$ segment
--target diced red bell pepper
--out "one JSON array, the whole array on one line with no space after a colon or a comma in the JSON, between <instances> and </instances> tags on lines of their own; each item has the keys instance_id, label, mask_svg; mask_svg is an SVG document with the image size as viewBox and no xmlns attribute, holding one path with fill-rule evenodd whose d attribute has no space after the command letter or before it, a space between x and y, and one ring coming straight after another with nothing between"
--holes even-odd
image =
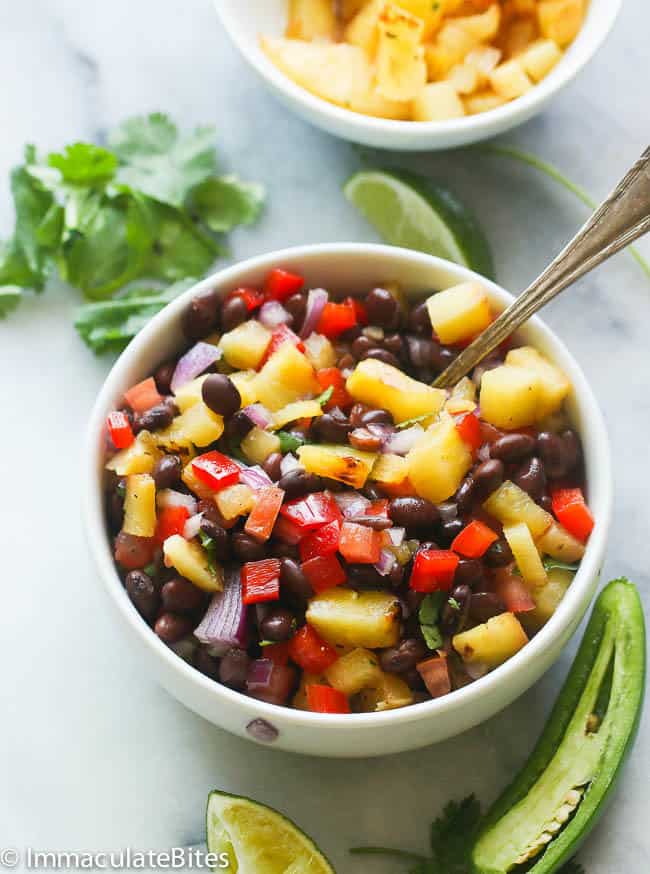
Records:
<instances>
[{"instance_id":1,"label":"diced red bell pepper","mask_svg":"<svg viewBox=\"0 0 650 874\"><path fill-rule=\"evenodd\" d=\"M345 409L352 404L352 399L348 393L345 386L345 380L340 370L336 367L322 368L316 372L316 377L322 389L326 390L331 387L333 390L331 396L324 406L325 411L335 407Z\"/></svg>"},{"instance_id":2,"label":"diced red bell pepper","mask_svg":"<svg viewBox=\"0 0 650 874\"><path fill-rule=\"evenodd\" d=\"M465 557L474 559L482 557L492 543L498 540L498 534L481 521L474 519L456 536L451 545L451 549L455 552Z\"/></svg>"},{"instance_id":3,"label":"diced red bell pepper","mask_svg":"<svg viewBox=\"0 0 650 874\"><path fill-rule=\"evenodd\" d=\"M469 412L459 417L456 421L456 428L462 440L474 451L478 450L484 441L481 432L481 424L477 415L473 412Z\"/></svg>"},{"instance_id":4,"label":"diced red bell pepper","mask_svg":"<svg viewBox=\"0 0 650 874\"><path fill-rule=\"evenodd\" d=\"M356 563L373 564L379 561L382 542L381 532L374 530L368 526L350 522L344 522L341 531L339 546L339 551L346 561L350 563Z\"/></svg>"},{"instance_id":5,"label":"diced red bell pepper","mask_svg":"<svg viewBox=\"0 0 650 874\"><path fill-rule=\"evenodd\" d=\"M311 626L307 624L296 632L289 642L289 655L292 661L308 673L321 674L338 659L338 654L335 648L323 640Z\"/></svg>"},{"instance_id":6,"label":"diced red bell pepper","mask_svg":"<svg viewBox=\"0 0 650 874\"><path fill-rule=\"evenodd\" d=\"M358 324L364 326L368 325L369 320L366 307L359 299L350 297L346 301L350 301L354 309Z\"/></svg>"},{"instance_id":7,"label":"diced red bell pepper","mask_svg":"<svg viewBox=\"0 0 650 874\"><path fill-rule=\"evenodd\" d=\"M439 590L448 591L451 587L459 559L458 555L449 550L420 549L416 554L410 579L410 588L415 591L428 593Z\"/></svg>"},{"instance_id":8,"label":"diced red bell pepper","mask_svg":"<svg viewBox=\"0 0 650 874\"><path fill-rule=\"evenodd\" d=\"M161 544L169 537L176 534L182 535L185 524L190 515L187 507L181 506L169 506L161 509L158 513L155 535L155 539L158 544Z\"/></svg>"},{"instance_id":9,"label":"diced red bell pepper","mask_svg":"<svg viewBox=\"0 0 650 874\"><path fill-rule=\"evenodd\" d=\"M281 515L296 525L303 533L336 520L341 521L342 515L332 495L325 492L316 492L303 497L294 499L285 503L280 510Z\"/></svg>"},{"instance_id":10,"label":"diced red bell pepper","mask_svg":"<svg viewBox=\"0 0 650 874\"><path fill-rule=\"evenodd\" d=\"M273 330L271 338L258 369L260 369L273 354L283 345L288 342L292 343L300 352L304 352L306 348L300 339L285 323Z\"/></svg>"},{"instance_id":11,"label":"diced red bell pepper","mask_svg":"<svg viewBox=\"0 0 650 874\"><path fill-rule=\"evenodd\" d=\"M379 517L383 516L388 517L388 513L389 503L388 499L382 499L373 500L365 509L364 515L368 516Z\"/></svg>"},{"instance_id":12,"label":"diced red bell pepper","mask_svg":"<svg viewBox=\"0 0 650 874\"><path fill-rule=\"evenodd\" d=\"M253 537L259 542L265 542L270 538L284 498L284 491L276 487L270 486L261 489L256 492L256 503L247 520L244 529L246 533Z\"/></svg>"},{"instance_id":13,"label":"diced red bell pepper","mask_svg":"<svg viewBox=\"0 0 650 874\"><path fill-rule=\"evenodd\" d=\"M245 604L250 604L278 600L280 589L280 560L273 558L252 562L247 562L243 564L241 572L242 588L242 599Z\"/></svg>"},{"instance_id":14,"label":"diced red bell pepper","mask_svg":"<svg viewBox=\"0 0 650 874\"><path fill-rule=\"evenodd\" d=\"M316 593L335 587L345 582L347 578L346 574L339 561L333 553L329 555L324 555L316 556L301 564L301 568L308 581Z\"/></svg>"},{"instance_id":15,"label":"diced red bell pepper","mask_svg":"<svg viewBox=\"0 0 650 874\"><path fill-rule=\"evenodd\" d=\"M551 496L553 512L556 518L571 534L582 542L586 542L594 526L594 519L587 505L581 488L557 488L552 491Z\"/></svg>"},{"instance_id":16,"label":"diced red bell pepper","mask_svg":"<svg viewBox=\"0 0 650 874\"><path fill-rule=\"evenodd\" d=\"M268 644L262 648L262 650L264 657L270 660L276 665L284 666L287 665L289 657L289 642L287 641L272 644Z\"/></svg>"},{"instance_id":17,"label":"diced red bell pepper","mask_svg":"<svg viewBox=\"0 0 650 874\"><path fill-rule=\"evenodd\" d=\"M319 320L316 330L317 332L326 336L331 339L335 339L342 333L358 324L354 303L349 299L341 303L334 303L330 302L326 303Z\"/></svg>"},{"instance_id":18,"label":"diced red bell pepper","mask_svg":"<svg viewBox=\"0 0 650 874\"><path fill-rule=\"evenodd\" d=\"M156 543L154 537L142 537L134 535L121 531L115 539L114 554L116 562L126 569L131 570L143 568L152 561L156 547Z\"/></svg>"},{"instance_id":19,"label":"diced red bell pepper","mask_svg":"<svg viewBox=\"0 0 650 874\"><path fill-rule=\"evenodd\" d=\"M259 308L264 301L264 296L261 292L254 288L244 287L240 287L231 292L226 296L226 300L230 300L234 298L239 298L243 300L249 313Z\"/></svg>"},{"instance_id":20,"label":"diced red bell pepper","mask_svg":"<svg viewBox=\"0 0 650 874\"><path fill-rule=\"evenodd\" d=\"M332 555L338 550L341 527L339 520L335 520L311 532L301 540L299 546L301 561L306 562L313 558L320 556Z\"/></svg>"},{"instance_id":21,"label":"diced red bell pepper","mask_svg":"<svg viewBox=\"0 0 650 874\"><path fill-rule=\"evenodd\" d=\"M329 686L317 684L308 684L306 687L308 709L313 712L336 714L346 714L351 712L349 702L346 696L340 691Z\"/></svg>"},{"instance_id":22,"label":"diced red bell pepper","mask_svg":"<svg viewBox=\"0 0 650 874\"><path fill-rule=\"evenodd\" d=\"M264 289L265 293L268 298L282 302L295 293L299 292L304 285L304 278L297 274L279 268L275 268L269 272L266 278Z\"/></svg>"},{"instance_id":23,"label":"diced red bell pepper","mask_svg":"<svg viewBox=\"0 0 650 874\"><path fill-rule=\"evenodd\" d=\"M113 411L107 416L106 423L109 436L116 449L124 449L131 445L134 441L134 436L129 419L126 414L120 411Z\"/></svg>"},{"instance_id":24,"label":"diced red bell pepper","mask_svg":"<svg viewBox=\"0 0 650 874\"><path fill-rule=\"evenodd\" d=\"M309 532L305 529L301 529L289 519L279 514L273 530L273 536L282 541L291 545L295 545L299 543L304 536Z\"/></svg>"},{"instance_id":25,"label":"diced red bell pepper","mask_svg":"<svg viewBox=\"0 0 650 874\"><path fill-rule=\"evenodd\" d=\"M132 387L124 393L124 399L134 412L142 413L163 402L163 397L158 391L153 377L149 377Z\"/></svg>"},{"instance_id":26,"label":"diced red bell pepper","mask_svg":"<svg viewBox=\"0 0 650 874\"><path fill-rule=\"evenodd\" d=\"M217 451L212 451L196 457L192 463L192 469L197 478L212 489L218 491L238 482L240 475L240 468L228 457Z\"/></svg>"}]
</instances>

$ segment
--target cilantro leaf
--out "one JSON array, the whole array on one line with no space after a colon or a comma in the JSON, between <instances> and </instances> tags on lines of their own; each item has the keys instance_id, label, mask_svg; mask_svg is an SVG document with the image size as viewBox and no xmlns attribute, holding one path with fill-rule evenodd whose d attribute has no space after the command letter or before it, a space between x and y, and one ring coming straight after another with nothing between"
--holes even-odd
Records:
<instances>
[{"instance_id":1,"label":"cilantro leaf","mask_svg":"<svg viewBox=\"0 0 650 874\"><path fill-rule=\"evenodd\" d=\"M546 571L557 569L566 570L575 573L579 567L579 562L572 563L564 562L560 560L549 557L543 559L543 565Z\"/></svg>"},{"instance_id":2,"label":"cilantro leaf","mask_svg":"<svg viewBox=\"0 0 650 874\"><path fill-rule=\"evenodd\" d=\"M280 441L280 451L283 455L289 452L294 452L305 443L305 440L291 433L281 430L275 432Z\"/></svg>"},{"instance_id":3,"label":"cilantro leaf","mask_svg":"<svg viewBox=\"0 0 650 874\"><path fill-rule=\"evenodd\" d=\"M401 430L416 424L418 424L426 419L430 418L432 414L424 414L406 420L396 425L396 429Z\"/></svg>"},{"instance_id":4,"label":"cilantro leaf","mask_svg":"<svg viewBox=\"0 0 650 874\"><path fill-rule=\"evenodd\" d=\"M62 153L51 153L48 157L48 165L59 170L63 181L71 184L90 185L103 185L114 177L117 167L117 159L115 155L104 148L88 143L77 142L66 147Z\"/></svg>"},{"instance_id":5,"label":"cilantro leaf","mask_svg":"<svg viewBox=\"0 0 650 874\"><path fill-rule=\"evenodd\" d=\"M259 184L242 182L234 175L209 178L193 190L191 197L191 208L211 230L217 233L230 231L239 224L252 224L259 218L264 202L264 188Z\"/></svg>"},{"instance_id":6,"label":"cilantro leaf","mask_svg":"<svg viewBox=\"0 0 650 874\"><path fill-rule=\"evenodd\" d=\"M447 598L447 594L441 591L436 591L425 596L419 608L418 617L423 636L429 649L434 650L439 648L443 643L443 638L440 630L438 626L438 622L442 606Z\"/></svg>"},{"instance_id":7,"label":"cilantro leaf","mask_svg":"<svg viewBox=\"0 0 650 874\"><path fill-rule=\"evenodd\" d=\"M325 406L330 399L335 388L331 385L326 389L314 400L322 406Z\"/></svg>"},{"instance_id":8,"label":"cilantro leaf","mask_svg":"<svg viewBox=\"0 0 650 874\"><path fill-rule=\"evenodd\" d=\"M216 161L214 147L215 132L212 127L197 128L192 134L183 137L168 117L158 112L147 116L135 117L122 124L109 138L109 145L120 161L117 177L118 182L140 191L154 199L177 208L182 207L190 191L216 173Z\"/></svg>"},{"instance_id":9,"label":"cilantro leaf","mask_svg":"<svg viewBox=\"0 0 650 874\"><path fill-rule=\"evenodd\" d=\"M174 284L163 290L136 288L116 300L86 304L78 310L75 321L75 327L84 342L96 353L121 351L146 323L168 303L196 282L190 278Z\"/></svg>"},{"instance_id":10,"label":"cilantro leaf","mask_svg":"<svg viewBox=\"0 0 650 874\"><path fill-rule=\"evenodd\" d=\"M433 859L439 863L441 872L445 874L466 874L468 867L468 854L472 841L472 836L478 824L481 815L480 804L473 794L458 802L450 802L445 806L441 815L432 823L430 837Z\"/></svg>"},{"instance_id":11,"label":"cilantro leaf","mask_svg":"<svg viewBox=\"0 0 650 874\"><path fill-rule=\"evenodd\" d=\"M17 307L20 301L22 293L22 289L14 285L9 285L0 287L0 318L4 318L10 312Z\"/></svg>"},{"instance_id":12,"label":"cilantro leaf","mask_svg":"<svg viewBox=\"0 0 650 874\"><path fill-rule=\"evenodd\" d=\"M210 570L215 571L216 569L216 544L213 538L204 532L205 531L199 530L199 538L203 547L207 554L207 559Z\"/></svg>"},{"instance_id":13,"label":"cilantro leaf","mask_svg":"<svg viewBox=\"0 0 650 874\"><path fill-rule=\"evenodd\" d=\"M174 282L189 276L199 276L207 271L218 256L223 253L222 247L183 212L153 201L148 201L149 232L153 241L145 264L142 271L142 275L166 281Z\"/></svg>"},{"instance_id":14,"label":"cilantro leaf","mask_svg":"<svg viewBox=\"0 0 650 874\"><path fill-rule=\"evenodd\" d=\"M38 230L53 204L53 195L47 191L21 166L13 170L11 174L11 187L16 213L16 222L14 236L16 251L24 259L24 263L31 274L31 282L25 283L39 291L43 288L51 265L50 259L38 239Z\"/></svg>"}]
</instances>

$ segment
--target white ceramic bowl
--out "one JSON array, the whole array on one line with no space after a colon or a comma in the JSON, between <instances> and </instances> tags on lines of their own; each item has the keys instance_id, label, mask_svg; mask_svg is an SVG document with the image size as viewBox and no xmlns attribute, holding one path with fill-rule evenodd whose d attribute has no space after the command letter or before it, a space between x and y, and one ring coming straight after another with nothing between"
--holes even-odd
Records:
<instances>
[{"instance_id":1,"label":"white ceramic bowl","mask_svg":"<svg viewBox=\"0 0 650 874\"><path fill-rule=\"evenodd\" d=\"M283 103L307 121L336 136L372 147L400 150L438 150L470 144L492 137L526 121L541 111L549 100L562 88L567 85L596 52L611 29L622 4L622 0L591 0L585 21L581 31L560 62L543 81L522 97L492 111L459 119L437 122L419 122L397 121L366 116L349 111L316 97L292 81L269 60L259 46L259 35L281 36L287 24L287 0L214 0L217 11L226 30L241 53Z\"/></svg>"},{"instance_id":2,"label":"white ceramic bowl","mask_svg":"<svg viewBox=\"0 0 650 874\"><path fill-rule=\"evenodd\" d=\"M110 598L136 651L136 669L149 671L172 695L213 723L243 737L251 737L247 727L255 719L267 720L279 733L271 745L286 750L324 756L361 757L398 752L443 740L474 726L504 708L540 678L558 656L579 623L595 591L604 553L611 508L611 477L607 435L599 408L580 368L564 346L542 322L534 317L521 333L522 339L538 347L564 370L574 385L569 408L583 441L590 500L596 523L583 560L568 592L552 619L519 653L484 678L445 697L397 710L374 714L324 715L275 706L244 696L210 680L176 656L142 620L130 602L116 570L104 518L102 479L105 417L128 387L149 375L158 364L177 354L183 343L179 317L196 290L214 287L225 293L238 286L258 286L269 269L279 265L304 274L308 285L344 292L364 291L381 282L397 279L414 297L476 277L471 271L441 259L403 249L371 244L326 244L295 248L263 255L220 271L173 301L146 326L117 360L100 392L90 419L84 470L85 479L84 514L91 549ZM502 308L512 300L509 294L495 284L484 280L494 307Z\"/></svg>"}]
</instances>

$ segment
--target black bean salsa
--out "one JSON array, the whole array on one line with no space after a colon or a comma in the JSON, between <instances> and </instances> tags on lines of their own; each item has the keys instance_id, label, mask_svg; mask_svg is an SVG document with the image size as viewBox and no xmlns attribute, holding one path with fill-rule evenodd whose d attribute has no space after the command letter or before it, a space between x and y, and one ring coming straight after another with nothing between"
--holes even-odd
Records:
<instances>
[{"instance_id":1,"label":"black bean salsa","mask_svg":"<svg viewBox=\"0 0 650 874\"><path fill-rule=\"evenodd\" d=\"M206 677L262 701L325 713L376 712L443 696L485 674L511 657L550 619L571 582L594 523L586 503L580 441L563 408L571 385L561 370L532 347L508 343L448 392L431 386L433 379L493 319L488 297L479 282L467 282L432 294L414 305L398 286L389 282L358 297L334 297L321 287L307 290L302 276L280 268L271 270L261 287L235 288L224 298L213 290L198 292L182 314L186 345L178 359L161 363L151 376L129 389L107 420L106 503L115 559L132 605L159 638Z\"/></svg>"}]
</instances>

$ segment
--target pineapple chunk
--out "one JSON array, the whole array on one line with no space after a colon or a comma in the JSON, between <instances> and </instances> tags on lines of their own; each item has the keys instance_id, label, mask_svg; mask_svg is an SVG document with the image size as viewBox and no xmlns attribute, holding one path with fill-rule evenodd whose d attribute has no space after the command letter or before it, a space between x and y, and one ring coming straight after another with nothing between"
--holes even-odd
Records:
<instances>
[{"instance_id":1,"label":"pineapple chunk","mask_svg":"<svg viewBox=\"0 0 650 874\"><path fill-rule=\"evenodd\" d=\"M519 57L519 61L526 72L534 82L538 82L546 76L561 59L562 53L555 42L549 39L540 39L530 44Z\"/></svg>"},{"instance_id":2,"label":"pineapple chunk","mask_svg":"<svg viewBox=\"0 0 650 874\"><path fill-rule=\"evenodd\" d=\"M515 19L508 24L501 36L500 43L506 55L511 58L520 55L534 41L538 34L536 19L529 16Z\"/></svg>"},{"instance_id":3,"label":"pineapple chunk","mask_svg":"<svg viewBox=\"0 0 650 874\"><path fill-rule=\"evenodd\" d=\"M379 37L379 16L385 4L385 0L368 0L351 20L344 31L344 42L359 47L370 56L374 56L376 51Z\"/></svg>"},{"instance_id":4,"label":"pineapple chunk","mask_svg":"<svg viewBox=\"0 0 650 874\"><path fill-rule=\"evenodd\" d=\"M515 524L503 526L503 533L513 554L515 561L524 581L529 585L538 587L546 584L547 580L546 572L528 527L523 521Z\"/></svg>"},{"instance_id":5,"label":"pineapple chunk","mask_svg":"<svg viewBox=\"0 0 650 874\"><path fill-rule=\"evenodd\" d=\"M454 18L454 23L464 29L474 41L474 45L492 40L497 34L500 25L501 13L498 3L492 3L484 13L467 16Z\"/></svg>"},{"instance_id":6,"label":"pineapple chunk","mask_svg":"<svg viewBox=\"0 0 650 874\"><path fill-rule=\"evenodd\" d=\"M380 454L375 463L370 474L370 479L383 484L395 485L403 482L408 478L409 466L406 458L392 453Z\"/></svg>"},{"instance_id":7,"label":"pineapple chunk","mask_svg":"<svg viewBox=\"0 0 650 874\"><path fill-rule=\"evenodd\" d=\"M318 370L335 366L337 361L336 351L328 338L323 335L313 332L304 342L305 350L305 354L315 370Z\"/></svg>"},{"instance_id":8,"label":"pineapple chunk","mask_svg":"<svg viewBox=\"0 0 650 874\"><path fill-rule=\"evenodd\" d=\"M418 495L436 504L444 501L454 494L472 463L472 455L467 445L460 436L453 420L447 413L429 428L407 455L410 480Z\"/></svg>"},{"instance_id":9,"label":"pineapple chunk","mask_svg":"<svg viewBox=\"0 0 650 874\"><path fill-rule=\"evenodd\" d=\"M465 113L464 105L458 95L458 91L451 82L442 81L426 84L412 102L412 115L414 121L438 121L462 117Z\"/></svg>"},{"instance_id":10,"label":"pineapple chunk","mask_svg":"<svg viewBox=\"0 0 650 874\"><path fill-rule=\"evenodd\" d=\"M449 72L446 79L457 94L467 95L472 93L478 89L481 79L478 69L474 66L466 62L453 67Z\"/></svg>"},{"instance_id":11,"label":"pineapple chunk","mask_svg":"<svg viewBox=\"0 0 650 874\"><path fill-rule=\"evenodd\" d=\"M424 26L422 40L429 40L439 27L445 13L445 4L444 0L399 0L398 6L412 15L422 19Z\"/></svg>"},{"instance_id":12,"label":"pineapple chunk","mask_svg":"<svg viewBox=\"0 0 650 874\"><path fill-rule=\"evenodd\" d=\"M310 600L306 616L307 621L325 641L331 644L371 649L388 647L396 644L399 638L400 628L400 611L399 602L394 595L381 591L358 591L336 587L325 591L315 596Z\"/></svg>"},{"instance_id":13,"label":"pineapple chunk","mask_svg":"<svg viewBox=\"0 0 650 874\"><path fill-rule=\"evenodd\" d=\"M467 340L478 334L490 324L492 317L490 306L486 291L479 282L468 281L431 295L426 302L432 326L441 343L452 344Z\"/></svg>"},{"instance_id":14,"label":"pineapple chunk","mask_svg":"<svg viewBox=\"0 0 650 874\"><path fill-rule=\"evenodd\" d=\"M255 380L255 387L259 401L272 411L278 411L290 403L320 393L320 386L315 377L314 370L307 358L291 343L285 343L268 359Z\"/></svg>"},{"instance_id":15,"label":"pineapple chunk","mask_svg":"<svg viewBox=\"0 0 650 874\"><path fill-rule=\"evenodd\" d=\"M194 445L198 447L204 447L220 438L224 429L223 417L215 413L201 401L191 406L179 416L175 417L170 425L165 430L155 433L155 438L159 446L172 451L180 447L190 448Z\"/></svg>"},{"instance_id":16,"label":"pineapple chunk","mask_svg":"<svg viewBox=\"0 0 650 874\"><path fill-rule=\"evenodd\" d=\"M397 368L375 359L365 359L357 364L356 368L348 378L346 384L347 391L356 400L372 406L388 410L396 423L427 414L435 415L440 411L446 398L445 392L413 379Z\"/></svg>"},{"instance_id":17,"label":"pineapple chunk","mask_svg":"<svg viewBox=\"0 0 650 874\"><path fill-rule=\"evenodd\" d=\"M244 371L239 371L229 375L230 380L235 386L239 392L241 400L241 407L252 405L258 400L256 391L255 382L257 374L254 370L246 370Z\"/></svg>"},{"instance_id":18,"label":"pineapple chunk","mask_svg":"<svg viewBox=\"0 0 650 874\"><path fill-rule=\"evenodd\" d=\"M356 648L340 658L326 670L325 675L330 685L348 697L358 693L363 689L376 684L380 679L382 674L376 655L368 649Z\"/></svg>"},{"instance_id":19,"label":"pineapple chunk","mask_svg":"<svg viewBox=\"0 0 650 874\"><path fill-rule=\"evenodd\" d=\"M464 28L451 19L445 22L433 41L424 47L427 70L427 76L430 81L436 81L445 77L454 66L462 62L467 54L478 45L478 41Z\"/></svg>"},{"instance_id":20,"label":"pineapple chunk","mask_svg":"<svg viewBox=\"0 0 650 874\"><path fill-rule=\"evenodd\" d=\"M358 450L346 445L330 444L311 445L307 444L297 448L297 455L306 471L325 477L331 478L356 488L361 488L365 483L377 459L377 454Z\"/></svg>"},{"instance_id":21,"label":"pineapple chunk","mask_svg":"<svg viewBox=\"0 0 650 874\"><path fill-rule=\"evenodd\" d=\"M427 80L427 69L423 50L420 44L424 28L424 22L395 4L387 3L379 15L379 36L377 48L377 62L376 87L379 94L391 100L404 101L414 99L423 88Z\"/></svg>"},{"instance_id":22,"label":"pineapple chunk","mask_svg":"<svg viewBox=\"0 0 650 874\"><path fill-rule=\"evenodd\" d=\"M464 98L464 103L465 109L468 115L477 114L495 109L505 104L507 100L493 91L487 89Z\"/></svg>"},{"instance_id":23,"label":"pineapple chunk","mask_svg":"<svg viewBox=\"0 0 650 874\"><path fill-rule=\"evenodd\" d=\"M567 531L562 525L554 521L541 537L536 541L538 547L542 553L562 561L573 562L581 560L585 552L585 545Z\"/></svg>"},{"instance_id":24,"label":"pineapple chunk","mask_svg":"<svg viewBox=\"0 0 650 874\"><path fill-rule=\"evenodd\" d=\"M577 35L582 24L584 12L584 0L540 0L537 9L539 28L543 36L554 41L560 48L564 48L570 44Z\"/></svg>"},{"instance_id":25,"label":"pineapple chunk","mask_svg":"<svg viewBox=\"0 0 650 874\"><path fill-rule=\"evenodd\" d=\"M549 529L553 522L553 517L537 504L533 500L530 496L514 483L508 480L495 490L483 504L484 509L492 516L505 525L513 525L522 522L526 524L533 538L536 539L540 537Z\"/></svg>"},{"instance_id":26,"label":"pineapple chunk","mask_svg":"<svg viewBox=\"0 0 650 874\"><path fill-rule=\"evenodd\" d=\"M156 491L154 479L148 474L130 474L126 480L126 491L124 505L124 513L123 530L129 534L141 537L151 537L155 534L156 522Z\"/></svg>"},{"instance_id":27,"label":"pineapple chunk","mask_svg":"<svg viewBox=\"0 0 650 874\"><path fill-rule=\"evenodd\" d=\"M197 477L194 472L191 459L185 466L182 473L181 478L185 485L196 495L200 498L205 500L209 500L213 499L215 495L215 491Z\"/></svg>"},{"instance_id":28,"label":"pineapple chunk","mask_svg":"<svg viewBox=\"0 0 650 874\"><path fill-rule=\"evenodd\" d=\"M332 0L289 0L289 16L286 34L287 38L305 40L333 40L336 34L337 24Z\"/></svg>"},{"instance_id":29,"label":"pineapple chunk","mask_svg":"<svg viewBox=\"0 0 650 874\"><path fill-rule=\"evenodd\" d=\"M165 540L163 546L164 561L167 567L174 567L176 571L199 588L207 592L221 591L223 587L223 572L220 565L210 566L207 553L197 542L185 540L181 535L175 534Z\"/></svg>"},{"instance_id":30,"label":"pineapple chunk","mask_svg":"<svg viewBox=\"0 0 650 874\"><path fill-rule=\"evenodd\" d=\"M241 446L241 450L248 459L255 464L262 464L272 453L280 451L280 440L276 435L263 430L255 426L251 430L242 441Z\"/></svg>"},{"instance_id":31,"label":"pineapple chunk","mask_svg":"<svg viewBox=\"0 0 650 874\"><path fill-rule=\"evenodd\" d=\"M258 321L251 319L241 324L221 337L219 344L227 363L233 367L241 370L256 369L261 362L271 339L271 332Z\"/></svg>"},{"instance_id":32,"label":"pineapple chunk","mask_svg":"<svg viewBox=\"0 0 650 874\"><path fill-rule=\"evenodd\" d=\"M571 388L571 383L562 371L550 362L533 347L526 346L510 350L506 357L506 364L528 369L536 374L540 382L537 419L541 419L558 411Z\"/></svg>"},{"instance_id":33,"label":"pineapple chunk","mask_svg":"<svg viewBox=\"0 0 650 874\"><path fill-rule=\"evenodd\" d=\"M476 385L470 378L464 377L454 387L449 398L444 405L444 409L452 415L456 415L462 413L471 412L476 409Z\"/></svg>"},{"instance_id":34,"label":"pineapple chunk","mask_svg":"<svg viewBox=\"0 0 650 874\"><path fill-rule=\"evenodd\" d=\"M252 489L247 485L240 483L225 488L217 492L215 496L215 502L221 514L225 520L229 521L243 515L250 513L255 503L255 498Z\"/></svg>"},{"instance_id":35,"label":"pineapple chunk","mask_svg":"<svg viewBox=\"0 0 650 874\"><path fill-rule=\"evenodd\" d=\"M574 573L565 569L553 568L547 572L548 580L546 585L535 590L532 594L536 604L535 609L522 614L522 621L528 631L534 632L540 629L553 615L567 591L574 577Z\"/></svg>"},{"instance_id":36,"label":"pineapple chunk","mask_svg":"<svg viewBox=\"0 0 650 874\"><path fill-rule=\"evenodd\" d=\"M498 64L501 58L501 51L493 46L479 46L467 54L464 61L464 65L470 66L477 72L478 78L478 84L482 87L487 84L489 75Z\"/></svg>"},{"instance_id":37,"label":"pineapple chunk","mask_svg":"<svg viewBox=\"0 0 650 874\"><path fill-rule=\"evenodd\" d=\"M343 22L347 22L361 10L366 4L366 0L338 0L338 16Z\"/></svg>"},{"instance_id":38,"label":"pineapple chunk","mask_svg":"<svg viewBox=\"0 0 650 874\"><path fill-rule=\"evenodd\" d=\"M531 425L540 417L540 399L542 395L541 381L537 373L529 369L509 364L504 364L483 374L481 381L480 394L481 415L484 420L497 427L505 429L515 429Z\"/></svg>"},{"instance_id":39,"label":"pineapple chunk","mask_svg":"<svg viewBox=\"0 0 650 874\"><path fill-rule=\"evenodd\" d=\"M302 418L313 418L321 416L323 412L320 402L313 400L308 401L299 401L291 403L276 412L273 417L272 429L277 429L282 428L285 424L296 421Z\"/></svg>"},{"instance_id":40,"label":"pineapple chunk","mask_svg":"<svg viewBox=\"0 0 650 874\"><path fill-rule=\"evenodd\" d=\"M452 639L453 646L466 663L481 663L493 668L503 663L517 652L528 642L528 638L519 621L513 613L504 613L490 619L485 623L456 635Z\"/></svg>"},{"instance_id":41,"label":"pineapple chunk","mask_svg":"<svg viewBox=\"0 0 650 874\"><path fill-rule=\"evenodd\" d=\"M202 401L202 387L207 375L202 375L193 380L183 384L174 394L174 400L176 405L182 414L192 406Z\"/></svg>"},{"instance_id":42,"label":"pineapple chunk","mask_svg":"<svg viewBox=\"0 0 650 874\"><path fill-rule=\"evenodd\" d=\"M130 446L116 453L105 465L106 469L114 472L119 476L127 476L133 474L151 473L156 463L162 455L161 451L157 448L156 442L152 434L147 431L141 431Z\"/></svg>"},{"instance_id":43,"label":"pineapple chunk","mask_svg":"<svg viewBox=\"0 0 650 874\"><path fill-rule=\"evenodd\" d=\"M529 91L534 86L518 59L514 58L501 64L494 69L489 77L490 83L495 92L506 100L510 100L521 96Z\"/></svg>"},{"instance_id":44,"label":"pineapple chunk","mask_svg":"<svg viewBox=\"0 0 650 874\"><path fill-rule=\"evenodd\" d=\"M407 706L413 703L413 693L404 680L394 674L382 673L375 685L362 690L360 697L361 708L363 712L380 712Z\"/></svg>"}]
</instances>

